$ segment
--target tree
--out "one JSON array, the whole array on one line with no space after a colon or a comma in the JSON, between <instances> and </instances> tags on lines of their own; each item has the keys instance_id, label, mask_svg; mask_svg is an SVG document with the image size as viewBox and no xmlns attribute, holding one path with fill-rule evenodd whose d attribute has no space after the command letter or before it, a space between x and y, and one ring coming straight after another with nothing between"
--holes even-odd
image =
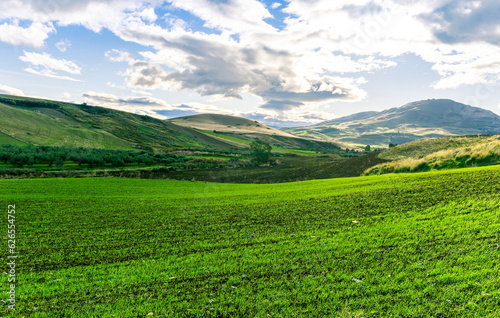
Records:
<instances>
[{"instance_id":1,"label":"tree","mask_svg":"<svg viewBox=\"0 0 500 318\"><path fill-rule=\"evenodd\" d=\"M254 158L256 162L261 163L268 163L271 155L271 151L272 149L271 145L266 142L259 140L255 140L257 141L253 141L250 145L250 149Z\"/></svg>"},{"instance_id":2,"label":"tree","mask_svg":"<svg viewBox=\"0 0 500 318\"><path fill-rule=\"evenodd\" d=\"M21 154L17 154L13 155L9 161L11 164L17 167L23 167L23 165L33 165L34 161L33 157L31 157L28 155L20 153Z\"/></svg>"},{"instance_id":3,"label":"tree","mask_svg":"<svg viewBox=\"0 0 500 318\"><path fill-rule=\"evenodd\" d=\"M397 144L390 143L389 145L389 149L390 148L397 146Z\"/></svg>"},{"instance_id":4,"label":"tree","mask_svg":"<svg viewBox=\"0 0 500 318\"><path fill-rule=\"evenodd\" d=\"M371 146L369 145L365 145L367 146L363 149L368 152L371 151Z\"/></svg>"}]
</instances>

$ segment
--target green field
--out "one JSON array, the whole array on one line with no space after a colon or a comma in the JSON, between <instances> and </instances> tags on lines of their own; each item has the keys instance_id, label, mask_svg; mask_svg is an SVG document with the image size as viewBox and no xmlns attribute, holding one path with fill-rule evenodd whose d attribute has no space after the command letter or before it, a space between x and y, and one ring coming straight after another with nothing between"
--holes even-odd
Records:
<instances>
[{"instance_id":1,"label":"green field","mask_svg":"<svg viewBox=\"0 0 500 318\"><path fill-rule=\"evenodd\" d=\"M182 181L101 178L0 180L0 201L5 215L1 225L7 232L7 204L16 204L17 284L17 317L145 317L151 313L156 317L434 317L497 317L500 300L499 260L500 220L500 166L449 171L308 181L282 184L224 184ZM5 272L0 283L2 300L7 298L7 276ZM12 316L5 305L0 305L0 317ZM6 264L7 241L3 239L2 262Z\"/></svg>"},{"instance_id":2,"label":"green field","mask_svg":"<svg viewBox=\"0 0 500 318\"><path fill-rule=\"evenodd\" d=\"M474 136L459 136L436 138L428 138L422 139L406 144L390 148L380 153L377 157L390 161L369 168L365 173L367 175L404 172L418 172L434 170L450 169L500 164L500 135L476 135Z\"/></svg>"}]
</instances>

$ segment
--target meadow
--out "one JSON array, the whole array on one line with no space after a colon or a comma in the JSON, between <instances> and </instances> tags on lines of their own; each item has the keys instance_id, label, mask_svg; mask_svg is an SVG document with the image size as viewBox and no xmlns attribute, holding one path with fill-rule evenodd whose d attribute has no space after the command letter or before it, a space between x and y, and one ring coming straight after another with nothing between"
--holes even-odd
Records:
<instances>
[{"instance_id":1,"label":"meadow","mask_svg":"<svg viewBox=\"0 0 500 318\"><path fill-rule=\"evenodd\" d=\"M239 184L115 178L67 178L0 180L0 201L4 212L9 204L16 204L16 238L18 257L17 317L360 317L497 317L500 300L499 260L500 252L500 166L491 166L435 172L329 179L277 184ZM0 283L2 300L6 298L8 284L5 273ZM0 317L14 316L5 304L0 305ZM7 242L0 250L2 264L6 264ZM5 211L2 226L6 234L7 215Z\"/></svg>"},{"instance_id":2,"label":"meadow","mask_svg":"<svg viewBox=\"0 0 500 318\"><path fill-rule=\"evenodd\" d=\"M414 142L394 147L382 152L377 156L381 159L391 160L390 162L382 163L369 168L365 171L365 175L376 174L407 172L417 172L434 170L451 169L478 166L494 165L500 163L500 135L475 135L473 136L458 136L438 138L427 138L418 140Z\"/></svg>"}]
</instances>

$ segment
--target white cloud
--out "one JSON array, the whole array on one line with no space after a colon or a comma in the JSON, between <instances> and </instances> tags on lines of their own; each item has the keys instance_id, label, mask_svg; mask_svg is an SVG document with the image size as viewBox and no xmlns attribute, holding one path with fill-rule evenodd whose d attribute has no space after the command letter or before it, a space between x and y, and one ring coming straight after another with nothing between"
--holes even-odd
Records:
<instances>
[{"instance_id":1,"label":"white cloud","mask_svg":"<svg viewBox=\"0 0 500 318\"><path fill-rule=\"evenodd\" d=\"M99 105L110 107L133 105L139 107L143 106L147 106L164 107L169 109L172 107L163 100L147 96L135 97L120 97L112 94L102 93L97 93L92 91L84 94L81 96L88 100Z\"/></svg>"},{"instance_id":2,"label":"white cloud","mask_svg":"<svg viewBox=\"0 0 500 318\"><path fill-rule=\"evenodd\" d=\"M105 27L124 40L137 43L148 49L134 57L130 53L116 50L106 51L106 57L113 61L129 62L123 73L129 88L140 90L190 90L206 96L232 98L241 98L245 93L262 97L262 105L266 111L298 111L309 104L342 101L358 101L367 97L363 87L365 74L396 66L393 58L406 54L415 54L433 65L433 69L441 78L433 85L435 89L456 88L467 84L499 82L500 26L495 14L500 7L495 0L458 1L446 0L359 0L354 2L347 0L289 0L282 6L277 2L270 5L272 9L279 8L289 16L283 21L284 29L278 30L266 22L274 18L262 2L255 0L229 0L225 1L199 0L188 1L172 0L167 7L185 10L202 20L206 28L212 28L208 35L177 15L180 10L171 10L163 19L170 25L161 28L157 15L159 7L165 7L162 0L142 1L68 0L47 6L38 0L4 1L0 3L0 19L9 19L9 23L0 27L15 26L11 34L20 33L22 29L15 19L33 21L33 25L45 27L35 41L4 35L9 40L0 40L41 46L50 32L54 32L53 26L80 25L97 32ZM33 64L27 71L45 76L72 79L58 73L80 74L49 66ZM41 60L47 60L47 55L40 54Z\"/></svg>"},{"instance_id":3,"label":"white cloud","mask_svg":"<svg viewBox=\"0 0 500 318\"><path fill-rule=\"evenodd\" d=\"M62 96L62 100L65 101L70 101L71 99L71 94L68 92L63 92L61 96Z\"/></svg>"},{"instance_id":4,"label":"white cloud","mask_svg":"<svg viewBox=\"0 0 500 318\"><path fill-rule=\"evenodd\" d=\"M282 6L282 3L274 2L271 6L272 9L276 9L281 6Z\"/></svg>"},{"instance_id":5,"label":"white cloud","mask_svg":"<svg viewBox=\"0 0 500 318\"><path fill-rule=\"evenodd\" d=\"M68 49L69 46L71 46L71 42L69 40L65 39L56 43L55 45L59 51L64 52Z\"/></svg>"},{"instance_id":6,"label":"white cloud","mask_svg":"<svg viewBox=\"0 0 500 318\"><path fill-rule=\"evenodd\" d=\"M226 1L194 0L189 1L181 0L172 0L172 5L192 13L205 21L206 27L213 28L220 30L226 30L232 33L263 32L270 32L275 31L273 27L263 21L266 18L271 18L272 16L261 2L254 0L230 0Z\"/></svg>"},{"instance_id":7,"label":"white cloud","mask_svg":"<svg viewBox=\"0 0 500 318\"><path fill-rule=\"evenodd\" d=\"M127 62L133 59L134 57L131 53L114 49L105 52L105 57L111 61L118 62Z\"/></svg>"},{"instance_id":8,"label":"white cloud","mask_svg":"<svg viewBox=\"0 0 500 318\"><path fill-rule=\"evenodd\" d=\"M0 19L14 19L35 21L41 23L55 21L59 26L76 25L81 25L93 31L98 32L105 28L109 28L120 25L120 22L131 16L151 23L155 19L153 8L162 4L163 1L157 0L144 1L126 0L75 0L53 1L28 0L24 1L14 0L8 0L6 1L0 1Z\"/></svg>"},{"instance_id":9,"label":"white cloud","mask_svg":"<svg viewBox=\"0 0 500 318\"><path fill-rule=\"evenodd\" d=\"M94 105L137 114L144 115L161 119L166 119L167 117L155 112L158 110L171 110L172 106L168 104L163 100L147 96L135 97L122 97L106 93L99 93L90 91L81 95L87 103Z\"/></svg>"},{"instance_id":10,"label":"white cloud","mask_svg":"<svg viewBox=\"0 0 500 318\"><path fill-rule=\"evenodd\" d=\"M12 87L6 85L0 84L0 93L5 94L21 96L25 96L24 92L22 90Z\"/></svg>"},{"instance_id":11,"label":"white cloud","mask_svg":"<svg viewBox=\"0 0 500 318\"><path fill-rule=\"evenodd\" d=\"M30 64L30 66L24 70L33 74L55 78L76 81L80 80L64 75L60 75L56 72L64 72L77 75L81 75L81 68L74 62L63 59L57 59L53 58L50 54L45 53L41 53L29 52L23 51L24 55L18 58L23 61Z\"/></svg>"},{"instance_id":12,"label":"white cloud","mask_svg":"<svg viewBox=\"0 0 500 318\"><path fill-rule=\"evenodd\" d=\"M137 114L146 115L157 118L166 119L166 116L156 113L156 111L166 111L175 112L181 114L186 112L195 113L215 113L231 115L236 115L239 113L225 110L213 105L204 103L192 102L184 104L172 105L167 103L163 100L149 96L134 96L122 97L107 93L99 93L90 91L81 95L88 104L105 107Z\"/></svg>"},{"instance_id":13,"label":"white cloud","mask_svg":"<svg viewBox=\"0 0 500 318\"><path fill-rule=\"evenodd\" d=\"M139 90L132 90L132 93L139 95L153 96L151 95L154 95L150 92Z\"/></svg>"},{"instance_id":14,"label":"white cloud","mask_svg":"<svg viewBox=\"0 0 500 318\"><path fill-rule=\"evenodd\" d=\"M47 23L33 22L29 27L25 28L19 26L19 21L15 20L11 25L6 22L0 25L0 41L4 42L11 45L18 46L30 46L36 48L40 48L44 46L44 43L47 38L49 33L55 32L55 29L51 22Z\"/></svg>"}]
</instances>

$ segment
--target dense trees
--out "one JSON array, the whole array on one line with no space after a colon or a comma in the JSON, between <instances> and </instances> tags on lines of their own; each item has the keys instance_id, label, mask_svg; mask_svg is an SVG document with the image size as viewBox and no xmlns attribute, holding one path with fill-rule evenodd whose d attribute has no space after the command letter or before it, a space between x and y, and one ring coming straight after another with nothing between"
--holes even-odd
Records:
<instances>
[{"instance_id":1,"label":"dense trees","mask_svg":"<svg viewBox=\"0 0 500 318\"><path fill-rule=\"evenodd\" d=\"M17 167L29 166L36 164L43 164L51 167L55 165L59 167L63 166L65 162L73 162L80 166L84 164L91 168L104 166L107 164L117 167L135 163L149 166L155 164L170 164L178 162L184 162L188 160L186 157L180 155L165 153L160 153L154 154L147 151L137 151L115 150L101 149L77 148L46 146L26 146L0 145L0 162L5 164L9 163Z\"/></svg>"},{"instance_id":2,"label":"dense trees","mask_svg":"<svg viewBox=\"0 0 500 318\"><path fill-rule=\"evenodd\" d=\"M271 145L266 142L259 140L255 140L257 141L253 141L250 145L250 148L255 161L259 163L268 163L271 156L271 152L272 148Z\"/></svg>"}]
</instances>

